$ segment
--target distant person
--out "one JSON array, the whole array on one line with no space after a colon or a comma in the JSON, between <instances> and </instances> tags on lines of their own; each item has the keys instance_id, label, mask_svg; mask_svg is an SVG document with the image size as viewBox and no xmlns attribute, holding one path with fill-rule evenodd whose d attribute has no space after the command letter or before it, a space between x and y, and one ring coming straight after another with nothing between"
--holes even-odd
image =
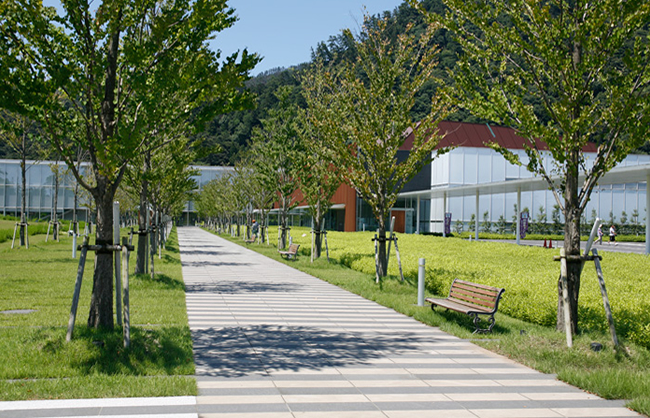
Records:
<instances>
[{"instance_id":1,"label":"distant person","mask_svg":"<svg viewBox=\"0 0 650 418\"><path fill-rule=\"evenodd\" d=\"M257 220L253 219L252 222L251 230L253 235L251 239L254 241L257 239L257 235L259 231L259 224L255 221Z\"/></svg>"},{"instance_id":2,"label":"distant person","mask_svg":"<svg viewBox=\"0 0 650 418\"><path fill-rule=\"evenodd\" d=\"M602 225L601 223L598 227L597 234L598 237L597 242L598 244L602 245L602 239L604 234L602 230Z\"/></svg>"},{"instance_id":3,"label":"distant person","mask_svg":"<svg viewBox=\"0 0 650 418\"><path fill-rule=\"evenodd\" d=\"M616 232L615 226L612 224L609 230L609 244L614 243L614 245L619 245L615 242L617 233Z\"/></svg>"}]
</instances>

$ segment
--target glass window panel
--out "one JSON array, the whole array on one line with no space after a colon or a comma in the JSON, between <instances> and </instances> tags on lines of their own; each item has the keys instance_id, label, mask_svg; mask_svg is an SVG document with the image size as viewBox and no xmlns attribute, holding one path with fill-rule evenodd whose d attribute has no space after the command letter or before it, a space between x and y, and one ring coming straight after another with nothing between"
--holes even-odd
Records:
<instances>
[{"instance_id":1,"label":"glass window panel","mask_svg":"<svg viewBox=\"0 0 650 418\"><path fill-rule=\"evenodd\" d=\"M74 190L71 188L67 187L63 189L64 191L64 198L63 203L65 208L68 209L72 209L74 205Z\"/></svg>"},{"instance_id":2,"label":"glass window panel","mask_svg":"<svg viewBox=\"0 0 650 418\"><path fill-rule=\"evenodd\" d=\"M488 154L483 150L478 154L477 180L478 183L489 183L492 179L492 155ZM491 150L488 151L492 152Z\"/></svg>"},{"instance_id":3,"label":"glass window panel","mask_svg":"<svg viewBox=\"0 0 650 418\"><path fill-rule=\"evenodd\" d=\"M9 207L14 208L18 206L17 203L17 187L15 186L8 186L5 188L6 198L6 205L9 209Z\"/></svg>"},{"instance_id":4,"label":"glass window panel","mask_svg":"<svg viewBox=\"0 0 650 418\"><path fill-rule=\"evenodd\" d=\"M492 200L491 204L490 217L492 222L497 222L503 214L505 219L504 210L504 194L497 194L492 196Z\"/></svg>"},{"instance_id":5,"label":"glass window panel","mask_svg":"<svg viewBox=\"0 0 650 418\"><path fill-rule=\"evenodd\" d=\"M41 206L40 189L41 188L35 187L28 187L27 189L28 193L27 198L27 205L28 205L30 209L36 209L40 207Z\"/></svg>"},{"instance_id":6,"label":"glass window panel","mask_svg":"<svg viewBox=\"0 0 650 418\"><path fill-rule=\"evenodd\" d=\"M463 184L464 159L463 154L459 152L453 151L450 155L450 184ZM433 164L436 164L436 161L434 160Z\"/></svg>"},{"instance_id":7,"label":"glass window panel","mask_svg":"<svg viewBox=\"0 0 650 418\"><path fill-rule=\"evenodd\" d=\"M464 175L463 184L477 184L477 156L475 152L468 152L464 154L464 165L463 163Z\"/></svg>"},{"instance_id":8,"label":"glass window panel","mask_svg":"<svg viewBox=\"0 0 650 418\"><path fill-rule=\"evenodd\" d=\"M627 212L628 218L630 217L633 211L633 210L637 209L638 211L638 202L639 204L638 195L636 191L637 190L626 190L625 195L625 211Z\"/></svg>"},{"instance_id":9,"label":"glass window panel","mask_svg":"<svg viewBox=\"0 0 650 418\"><path fill-rule=\"evenodd\" d=\"M19 183L20 175L20 166L16 163L9 163L5 166L6 184L16 185Z\"/></svg>"},{"instance_id":10,"label":"glass window panel","mask_svg":"<svg viewBox=\"0 0 650 418\"><path fill-rule=\"evenodd\" d=\"M622 190L614 190L612 198L613 198L612 203L613 207L612 209L613 213L616 218L616 220L620 219L621 212L625 210L625 192Z\"/></svg>"},{"instance_id":11,"label":"glass window panel","mask_svg":"<svg viewBox=\"0 0 650 418\"><path fill-rule=\"evenodd\" d=\"M462 199L457 197L453 197L455 198L450 198L448 201L448 212L452 212L452 218L454 221L461 218L462 216Z\"/></svg>"},{"instance_id":12,"label":"glass window panel","mask_svg":"<svg viewBox=\"0 0 650 418\"><path fill-rule=\"evenodd\" d=\"M492 157L492 181L497 182L505 181L506 177L506 166L505 168L506 160L502 156L498 154L494 154Z\"/></svg>"}]
</instances>

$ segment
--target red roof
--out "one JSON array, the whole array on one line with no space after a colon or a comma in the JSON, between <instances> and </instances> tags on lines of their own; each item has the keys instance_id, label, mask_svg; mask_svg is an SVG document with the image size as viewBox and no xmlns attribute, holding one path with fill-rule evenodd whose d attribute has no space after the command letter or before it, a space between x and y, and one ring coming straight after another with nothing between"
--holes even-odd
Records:
<instances>
[{"instance_id":1,"label":"red roof","mask_svg":"<svg viewBox=\"0 0 650 418\"><path fill-rule=\"evenodd\" d=\"M446 133L446 136L440 141L439 147L455 146L462 147L486 148L488 143L495 142L509 149L524 149L524 144L533 145L530 141L518 135L514 129L507 127L485 124L481 124L461 122L441 121L438 126L441 133ZM400 149L405 150L411 149L413 142L413 132L410 127L407 131L407 137ZM584 147L583 151L588 152L597 152L597 147L594 143L589 143ZM546 144L537 140L537 147L541 150L548 150Z\"/></svg>"}]
</instances>

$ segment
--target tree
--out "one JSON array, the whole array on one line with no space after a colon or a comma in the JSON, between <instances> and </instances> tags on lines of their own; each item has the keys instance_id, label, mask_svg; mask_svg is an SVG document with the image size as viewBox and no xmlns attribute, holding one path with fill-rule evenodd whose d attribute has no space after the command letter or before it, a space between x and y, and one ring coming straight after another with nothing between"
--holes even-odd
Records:
<instances>
[{"instance_id":1,"label":"tree","mask_svg":"<svg viewBox=\"0 0 650 418\"><path fill-rule=\"evenodd\" d=\"M507 223L505 218L503 214L501 214L496 224L496 229L497 233L502 235L506 233L507 229Z\"/></svg>"},{"instance_id":2,"label":"tree","mask_svg":"<svg viewBox=\"0 0 650 418\"><path fill-rule=\"evenodd\" d=\"M632 212L631 217L631 223L632 233L635 235L639 235L640 231L639 216L638 210L634 209Z\"/></svg>"},{"instance_id":3,"label":"tree","mask_svg":"<svg viewBox=\"0 0 650 418\"><path fill-rule=\"evenodd\" d=\"M488 233L492 233L492 223L490 220L489 215L489 211L485 211L483 214L483 219L480 226L481 231Z\"/></svg>"},{"instance_id":4,"label":"tree","mask_svg":"<svg viewBox=\"0 0 650 418\"><path fill-rule=\"evenodd\" d=\"M445 150L434 151L443 135L438 131L437 124L447 113L447 106L435 94L431 104L432 112L417 123L411 119L411 110L414 106L417 93L431 78L436 65L437 48L431 43L436 27L428 26L424 32L416 35L411 28L391 42L390 28L386 19L371 21L367 15L361 33L356 40L348 29L344 33L354 44L359 57L353 64L343 65L342 70L328 69L319 64L303 82L307 102L312 113L319 116L317 129L323 133L321 147L331 150L332 166L340 170L340 175L372 209L378 223L378 246L377 279L387 275L386 231L389 214L401 189L423 166ZM400 149L409 149L407 158L400 161L397 154ZM412 143L406 144L408 133L412 133Z\"/></svg>"},{"instance_id":5,"label":"tree","mask_svg":"<svg viewBox=\"0 0 650 418\"><path fill-rule=\"evenodd\" d=\"M464 230L464 226L463 222L459 219L455 222L454 229L457 234L461 234Z\"/></svg>"},{"instance_id":6,"label":"tree","mask_svg":"<svg viewBox=\"0 0 650 418\"><path fill-rule=\"evenodd\" d=\"M315 260L321 256L324 225L324 218L331 205L331 200L341 184L341 179L332 165L335 156L331 155L332 150L327 148L321 148L322 138L325 133L318 130L319 113L312 113L308 111L301 114L300 120L302 124L301 132L304 150L298 176L300 185L300 190L309 208L309 212L313 220L313 231L315 235L314 256Z\"/></svg>"},{"instance_id":7,"label":"tree","mask_svg":"<svg viewBox=\"0 0 650 418\"><path fill-rule=\"evenodd\" d=\"M538 213L534 220L534 227L535 233L540 234L547 234L547 214L543 205L540 205L538 209Z\"/></svg>"},{"instance_id":8,"label":"tree","mask_svg":"<svg viewBox=\"0 0 650 418\"><path fill-rule=\"evenodd\" d=\"M135 1L129 0L96 4L81 0L62 0L63 16L58 16L53 8L44 7L39 0L7 0L2 3L0 58L1 62L0 94L0 106L28 115L41 124L79 183L92 194L96 207L96 244L112 244L112 202L129 162L144 149L145 144L161 138L150 135L153 111L165 108L161 103L171 103L172 120L186 120L196 126L218 113L250 105L250 97L241 87L259 58L244 51L239 58L237 52L220 63L220 53L209 51L207 42L216 33L235 23L234 11L221 0L204 0L192 2ZM99 251L96 256L88 325L97 328L113 328L112 255ZM73 162L79 147L87 151L95 184L88 184Z\"/></svg>"},{"instance_id":9,"label":"tree","mask_svg":"<svg viewBox=\"0 0 650 418\"><path fill-rule=\"evenodd\" d=\"M452 94L474 115L496 123L513 127L525 140L526 162L497 145L492 146L513 163L525 163L528 170L546 179L564 216L564 247L569 258L580 256L580 228L581 216L599 179L630 152L644 143L650 115L650 54L647 28L650 12L647 2L609 0L593 1L536 0L480 1L446 0L448 11L443 15L431 13L427 16L454 32L464 51L458 65ZM578 304L582 262L568 262L568 285L571 323L574 333L578 325ZM589 140L599 144L595 159L587 162L582 150ZM558 329L564 326L560 281L558 281ZM544 148L552 155L552 166L545 166Z\"/></svg>"},{"instance_id":10,"label":"tree","mask_svg":"<svg viewBox=\"0 0 650 418\"><path fill-rule=\"evenodd\" d=\"M625 234L629 233L628 228L628 216L626 212L627 211L621 211L621 216L619 221L620 225L620 234Z\"/></svg>"},{"instance_id":11,"label":"tree","mask_svg":"<svg viewBox=\"0 0 650 418\"><path fill-rule=\"evenodd\" d=\"M265 177L265 173L255 170L255 167L263 163L265 156L261 154L250 154L236 166L236 173L243 178L244 191L251 205L251 209L258 211L260 242L263 243L266 241L266 231L268 227L266 221L266 217L274 202L276 195L276 190L275 185L269 183Z\"/></svg>"},{"instance_id":12,"label":"tree","mask_svg":"<svg viewBox=\"0 0 650 418\"><path fill-rule=\"evenodd\" d=\"M20 157L21 179L21 211L19 235L19 241L21 246L26 246L27 232L27 198L26 175L27 168L26 161L28 155L35 153L40 153L40 148L38 142L34 137L34 122L22 115L4 111L0 115L0 140L8 145Z\"/></svg>"},{"instance_id":13,"label":"tree","mask_svg":"<svg viewBox=\"0 0 650 418\"><path fill-rule=\"evenodd\" d=\"M551 215L553 223L553 229L552 233L555 234L561 234L561 233L563 229L563 223L561 217L561 209L559 205L555 204Z\"/></svg>"},{"instance_id":14,"label":"tree","mask_svg":"<svg viewBox=\"0 0 650 418\"><path fill-rule=\"evenodd\" d=\"M287 247L288 213L298 203L295 198L295 193L298 188L298 173L302 151L301 139L297 122L297 107L289 99L292 91L292 87L282 86L276 93L278 100L278 105L269 111L268 117L262 120L262 128L254 129L250 153L265 156L260 159L254 159L255 169L262 177L264 182L274 188L279 205L280 238L278 242L278 248L282 249Z\"/></svg>"}]
</instances>

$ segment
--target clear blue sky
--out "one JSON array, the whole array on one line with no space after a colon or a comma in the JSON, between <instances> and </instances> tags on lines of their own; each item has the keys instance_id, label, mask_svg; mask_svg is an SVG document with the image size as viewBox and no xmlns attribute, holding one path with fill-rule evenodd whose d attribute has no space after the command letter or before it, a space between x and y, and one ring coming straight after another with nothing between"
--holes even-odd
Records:
<instances>
[{"instance_id":1,"label":"clear blue sky","mask_svg":"<svg viewBox=\"0 0 650 418\"><path fill-rule=\"evenodd\" d=\"M236 10L239 19L234 26L218 34L211 44L214 49L221 49L223 58L246 47L249 52L256 52L264 58L253 71L253 75L277 67L288 67L310 61L311 51L321 41L326 41L330 36L339 34L344 28L351 28L356 34L363 20L364 6L371 15L377 14L387 10L391 11L403 2L401 0L229 0L228 5Z\"/></svg>"}]
</instances>

